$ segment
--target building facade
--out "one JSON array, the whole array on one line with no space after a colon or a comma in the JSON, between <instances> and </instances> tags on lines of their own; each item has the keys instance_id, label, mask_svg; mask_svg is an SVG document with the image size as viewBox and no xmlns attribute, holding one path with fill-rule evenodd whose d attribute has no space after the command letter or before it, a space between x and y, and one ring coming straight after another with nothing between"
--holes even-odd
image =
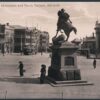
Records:
<instances>
[{"instance_id":1,"label":"building facade","mask_svg":"<svg viewBox=\"0 0 100 100\"><path fill-rule=\"evenodd\" d=\"M14 49L14 28L13 27L9 25L9 24L8 22L5 26L5 39L4 37L5 43L5 53L13 53Z\"/></svg>"},{"instance_id":2,"label":"building facade","mask_svg":"<svg viewBox=\"0 0 100 100\"><path fill-rule=\"evenodd\" d=\"M87 56L87 53L95 54L96 48L96 39L94 35L90 37L83 38L83 43L81 45L81 51L83 51Z\"/></svg>"},{"instance_id":3,"label":"building facade","mask_svg":"<svg viewBox=\"0 0 100 100\"><path fill-rule=\"evenodd\" d=\"M9 24L8 22L5 26L4 24L4 29L1 27L0 37L2 41L0 42L1 48L2 48L6 49L4 51L8 53L19 53L23 51L23 50L27 48L28 49L32 51L34 53L36 53L41 50L41 47L43 51L47 51L47 49L49 46L49 33L45 31L41 31L33 27L25 27L18 25L9 25Z\"/></svg>"},{"instance_id":4,"label":"building facade","mask_svg":"<svg viewBox=\"0 0 100 100\"><path fill-rule=\"evenodd\" d=\"M13 36L14 40L14 51L13 52L17 53L22 52L26 42L26 38L25 37L26 33L26 29L23 27L18 26L14 26L14 38Z\"/></svg>"},{"instance_id":5,"label":"building facade","mask_svg":"<svg viewBox=\"0 0 100 100\"><path fill-rule=\"evenodd\" d=\"M43 52L47 52L47 51L49 48L49 33L45 31L43 31L41 32L39 38L40 36L39 41L39 45L38 50L41 51L42 49Z\"/></svg>"}]
</instances>

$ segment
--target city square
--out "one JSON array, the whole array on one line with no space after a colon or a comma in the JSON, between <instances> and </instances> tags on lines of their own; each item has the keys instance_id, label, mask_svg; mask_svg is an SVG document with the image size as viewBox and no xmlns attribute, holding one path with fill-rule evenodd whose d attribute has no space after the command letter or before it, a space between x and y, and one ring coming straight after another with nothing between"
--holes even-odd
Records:
<instances>
[{"instance_id":1,"label":"city square","mask_svg":"<svg viewBox=\"0 0 100 100\"><path fill-rule=\"evenodd\" d=\"M36 98L40 99L43 98L48 99L46 98L64 99L69 99L74 98L72 99L79 98L87 98L85 99L94 98L100 98L100 87L99 89L100 83L99 73L100 67L99 68L100 62L98 58L97 60L97 67L95 70L93 67L93 59L87 59L87 58L82 56L78 56L78 67L80 67L82 80L86 80L93 83L93 85L73 86L67 86L55 87L51 86L48 82L43 83L45 84L40 84L40 83L39 79L40 75L41 64L45 64L47 66L46 71L47 72L48 72L48 68L50 65L51 60L48 53L43 53L42 57L40 53L39 53L36 55L21 56L20 54L14 54L8 55L10 54L3 56L4 55L0 55L0 62L1 60L0 67L0 98L3 99L9 99L13 98L28 99ZM23 61L26 72L25 72L23 77L20 77L19 74L18 67L18 63L20 60Z\"/></svg>"},{"instance_id":2,"label":"city square","mask_svg":"<svg viewBox=\"0 0 100 100\"><path fill-rule=\"evenodd\" d=\"M55 9L53 4L49 2L44 4L40 3L39 4L35 3L15 3L13 2L9 4L5 3L5 4L1 3L0 16L1 17L0 24L0 99L62 99L60 100L67 99L100 99L100 72L99 74L100 68L100 24L98 16L100 16L100 10L99 12L100 4L98 3L74 3L68 2L70 3L56 3ZM90 8L92 5L92 9Z\"/></svg>"}]
</instances>

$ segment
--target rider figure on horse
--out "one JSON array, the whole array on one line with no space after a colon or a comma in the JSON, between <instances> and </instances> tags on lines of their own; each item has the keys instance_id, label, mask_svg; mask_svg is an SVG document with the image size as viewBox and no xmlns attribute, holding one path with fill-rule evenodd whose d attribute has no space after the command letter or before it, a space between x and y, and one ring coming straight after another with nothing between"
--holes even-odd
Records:
<instances>
[{"instance_id":1,"label":"rider figure on horse","mask_svg":"<svg viewBox=\"0 0 100 100\"><path fill-rule=\"evenodd\" d=\"M65 23L69 22L71 24L72 23L71 20L69 19L70 15L68 13L66 13L64 9L62 9L58 11L58 22L57 22L57 31L58 31L58 29L62 29L64 24L65 25ZM60 30L61 31L61 30ZM62 32L61 33L62 33Z\"/></svg>"},{"instance_id":2,"label":"rider figure on horse","mask_svg":"<svg viewBox=\"0 0 100 100\"><path fill-rule=\"evenodd\" d=\"M56 35L52 38L53 42L57 37L57 35L59 31L62 33L64 32L67 37L66 40L67 42L68 40L71 32L72 32L73 30L76 35L77 31L76 27L73 26L71 20L70 19L70 15L67 13L66 13L64 9L62 9L58 11L58 16L57 29ZM62 29L63 31L63 32L61 31Z\"/></svg>"}]
</instances>

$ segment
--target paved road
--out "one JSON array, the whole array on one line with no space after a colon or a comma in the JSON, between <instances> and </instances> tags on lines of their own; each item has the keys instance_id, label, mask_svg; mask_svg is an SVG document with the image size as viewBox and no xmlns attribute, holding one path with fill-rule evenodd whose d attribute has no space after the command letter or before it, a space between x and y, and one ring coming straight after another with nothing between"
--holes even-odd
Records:
<instances>
[{"instance_id":1,"label":"paved road","mask_svg":"<svg viewBox=\"0 0 100 100\"><path fill-rule=\"evenodd\" d=\"M39 55L41 54L26 56L21 56L18 54L11 54L13 55L8 55L4 56L0 55L0 98L5 99L18 98L22 99L21 98L27 99L28 98L75 98L100 98L100 62L98 58L97 63L97 68L94 70L92 65L93 59L87 59L84 57L79 56L78 59L78 66L81 70L81 75L83 80L87 80L90 82L94 83L94 85L86 86L71 86L57 87L53 87L49 84L48 83L42 84L39 83L40 69L41 64L46 64L47 66L47 68L50 64L50 59L48 54L43 54L43 56ZM23 61L26 70L25 75L25 76L21 78L20 79L17 67L18 69L18 61Z\"/></svg>"}]
</instances>

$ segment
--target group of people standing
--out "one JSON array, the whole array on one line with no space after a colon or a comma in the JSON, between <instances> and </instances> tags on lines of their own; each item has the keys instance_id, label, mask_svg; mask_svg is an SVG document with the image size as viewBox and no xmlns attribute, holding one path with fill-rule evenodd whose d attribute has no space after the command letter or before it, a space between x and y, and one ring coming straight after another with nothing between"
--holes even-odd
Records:
<instances>
[{"instance_id":1,"label":"group of people standing","mask_svg":"<svg viewBox=\"0 0 100 100\"><path fill-rule=\"evenodd\" d=\"M46 76L46 65L42 64L41 67L40 73L41 71L40 78L40 83L43 84ZM18 66L20 77L23 77L24 76L25 68L24 70L24 65L22 61L19 61L19 66Z\"/></svg>"}]
</instances>

